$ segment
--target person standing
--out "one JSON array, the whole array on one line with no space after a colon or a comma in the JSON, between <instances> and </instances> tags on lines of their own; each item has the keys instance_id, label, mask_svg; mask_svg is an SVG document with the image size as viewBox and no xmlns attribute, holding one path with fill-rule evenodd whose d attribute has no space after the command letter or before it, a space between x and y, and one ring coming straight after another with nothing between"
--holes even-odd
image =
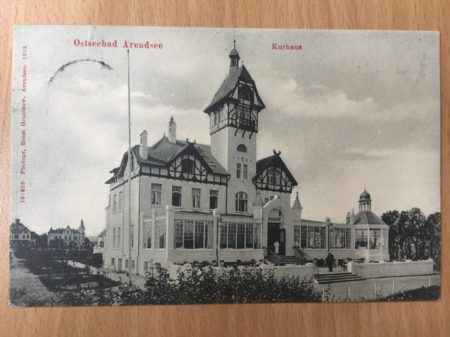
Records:
<instances>
[{"instance_id":1,"label":"person standing","mask_svg":"<svg viewBox=\"0 0 450 337\"><path fill-rule=\"evenodd\" d=\"M276 240L274 244L274 248L275 254L279 255L277 254L279 254L279 249L280 243L277 241Z\"/></svg>"},{"instance_id":2,"label":"person standing","mask_svg":"<svg viewBox=\"0 0 450 337\"><path fill-rule=\"evenodd\" d=\"M332 272L333 271L334 261L334 255L330 252L329 252L327 257L326 260L327 265L329 269L329 272Z\"/></svg>"}]
</instances>

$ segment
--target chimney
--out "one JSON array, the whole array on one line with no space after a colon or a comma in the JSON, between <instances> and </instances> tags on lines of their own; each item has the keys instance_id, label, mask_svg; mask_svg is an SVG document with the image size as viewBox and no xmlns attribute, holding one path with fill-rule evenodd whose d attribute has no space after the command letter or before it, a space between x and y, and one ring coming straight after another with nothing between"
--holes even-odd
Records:
<instances>
[{"instance_id":1,"label":"chimney","mask_svg":"<svg viewBox=\"0 0 450 337\"><path fill-rule=\"evenodd\" d=\"M140 138L140 145L139 154L142 158L146 159L148 158L148 154L147 135L147 131L145 130L141 133Z\"/></svg>"},{"instance_id":2,"label":"chimney","mask_svg":"<svg viewBox=\"0 0 450 337\"><path fill-rule=\"evenodd\" d=\"M169 133L168 139L170 143L176 143L176 124L174 120L173 115L170 119L169 124L169 130L168 135Z\"/></svg>"},{"instance_id":3,"label":"chimney","mask_svg":"<svg viewBox=\"0 0 450 337\"><path fill-rule=\"evenodd\" d=\"M352 221L351 220L352 217L350 212L348 212L346 216L346 224L348 224Z\"/></svg>"}]
</instances>

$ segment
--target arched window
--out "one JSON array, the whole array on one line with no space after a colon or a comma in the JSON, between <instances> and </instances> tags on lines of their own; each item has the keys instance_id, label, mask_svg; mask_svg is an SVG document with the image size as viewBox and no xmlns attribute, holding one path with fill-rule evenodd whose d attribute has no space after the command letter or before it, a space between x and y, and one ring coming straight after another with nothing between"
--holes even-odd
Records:
<instances>
[{"instance_id":1,"label":"arched window","mask_svg":"<svg viewBox=\"0 0 450 337\"><path fill-rule=\"evenodd\" d=\"M243 152L246 153L247 151L247 147L243 144L239 144L237 147L237 151L239 152Z\"/></svg>"},{"instance_id":2,"label":"arched window","mask_svg":"<svg viewBox=\"0 0 450 337\"><path fill-rule=\"evenodd\" d=\"M194 172L194 168L195 164L194 164L193 160L186 158L187 159L183 159L181 163L182 168L182 172L186 174L193 174Z\"/></svg>"},{"instance_id":3,"label":"arched window","mask_svg":"<svg viewBox=\"0 0 450 337\"><path fill-rule=\"evenodd\" d=\"M235 203L236 211L245 212L247 211L248 199L247 193L243 192L237 192L235 196Z\"/></svg>"},{"instance_id":4,"label":"arched window","mask_svg":"<svg viewBox=\"0 0 450 337\"><path fill-rule=\"evenodd\" d=\"M246 86L241 86L239 89L239 93L238 95L241 102L247 105L251 105L253 102L253 94L250 88Z\"/></svg>"}]
</instances>

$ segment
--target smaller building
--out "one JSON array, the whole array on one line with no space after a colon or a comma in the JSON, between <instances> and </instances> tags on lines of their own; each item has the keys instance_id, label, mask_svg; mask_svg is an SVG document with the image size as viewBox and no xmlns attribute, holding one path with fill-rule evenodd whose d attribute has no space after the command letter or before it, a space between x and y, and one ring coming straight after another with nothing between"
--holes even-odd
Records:
<instances>
[{"instance_id":1,"label":"smaller building","mask_svg":"<svg viewBox=\"0 0 450 337\"><path fill-rule=\"evenodd\" d=\"M383 220L371 211L371 205L372 201L370 195L365 189L359 199L359 211L355 216L354 212L348 212L344 223L339 223L333 222L328 218L324 221L315 221L302 219L301 226L296 226L294 234L295 246L299 246L307 260L316 260L319 266L324 266L326 257L328 253L332 253L335 258L335 262L339 264L347 260L358 260L367 262L376 261L389 261L390 259L388 250L389 246L388 242L389 238L389 226L383 222ZM296 207L301 208L301 204Z\"/></svg>"},{"instance_id":2,"label":"smaller building","mask_svg":"<svg viewBox=\"0 0 450 337\"><path fill-rule=\"evenodd\" d=\"M100 232L93 242L93 254L103 254L104 250L106 235L106 228L101 232Z\"/></svg>"},{"instance_id":3,"label":"smaller building","mask_svg":"<svg viewBox=\"0 0 450 337\"><path fill-rule=\"evenodd\" d=\"M73 229L68 226L65 228L60 228L56 229L50 228L48 235L48 246L52 248L81 248L85 243L85 229L84 224L82 219L80 225L78 229Z\"/></svg>"},{"instance_id":4,"label":"smaller building","mask_svg":"<svg viewBox=\"0 0 450 337\"><path fill-rule=\"evenodd\" d=\"M10 248L21 247L30 247L35 245L35 239L36 233L32 232L24 225L20 221L20 219L16 219L10 226Z\"/></svg>"}]
</instances>

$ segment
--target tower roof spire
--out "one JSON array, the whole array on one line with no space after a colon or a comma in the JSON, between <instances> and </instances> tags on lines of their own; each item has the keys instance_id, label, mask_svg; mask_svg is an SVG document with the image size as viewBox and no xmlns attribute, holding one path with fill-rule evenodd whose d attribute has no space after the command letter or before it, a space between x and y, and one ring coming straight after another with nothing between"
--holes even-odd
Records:
<instances>
[{"instance_id":1,"label":"tower roof spire","mask_svg":"<svg viewBox=\"0 0 450 337\"><path fill-rule=\"evenodd\" d=\"M238 52L236 48L236 44L235 33L234 31L233 45L233 49L231 50L229 55L230 59L230 68L236 67L234 68L239 68L239 63L240 57ZM231 69L230 70L231 72Z\"/></svg>"}]
</instances>

